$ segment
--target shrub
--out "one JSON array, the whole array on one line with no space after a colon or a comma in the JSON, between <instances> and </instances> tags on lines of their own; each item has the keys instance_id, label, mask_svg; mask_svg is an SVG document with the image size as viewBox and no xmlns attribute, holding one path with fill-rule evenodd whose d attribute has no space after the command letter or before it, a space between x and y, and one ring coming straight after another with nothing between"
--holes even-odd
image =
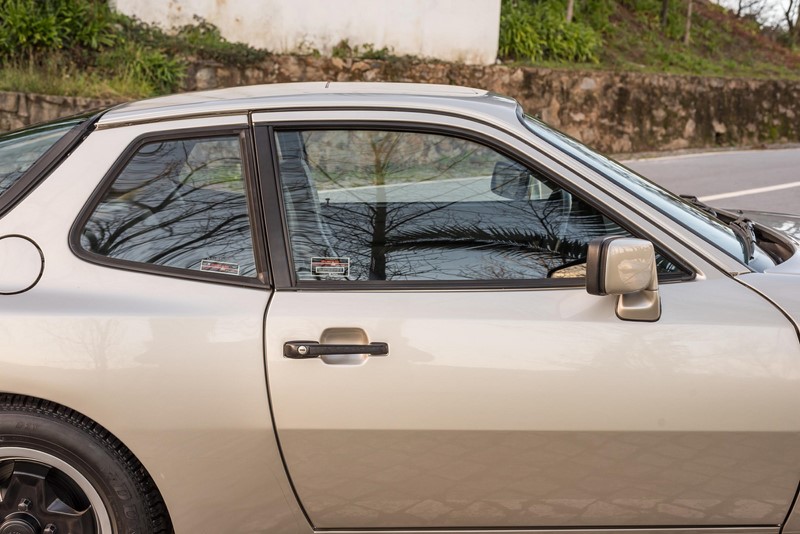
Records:
<instances>
[{"instance_id":1,"label":"shrub","mask_svg":"<svg viewBox=\"0 0 800 534\"><path fill-rule=\"evenodd\" d=\"M333 47L331 53L332 57L341 58L383 59L392 58L392 51L387 47L376 49L374 44L370 43L366 43L361 45L350 45L349 39L342 39Z\"/></svg>"},{"instance_id":2,"label":"shrub","mask_svg":"<svg viewBox=\"0 0 800 534\"><path fill-rule=\"evenodd\" d=\"M568 23L565 18L565 4L558 0L543 0L535 3L528 0L503 0L500 25L499 56L510 59L531 61L598 62L597 52L602 42L600 35L590 26L576 20Z\"/></svg>"},{"instance_id":3,"label":"shrub","mask_svg":"<svg viewBox=\"0 0 800 534\"><path fill-rule=\"evenodd\" d=\"M105 50L97 57L97 67L110 78L118 77L133 84L149 88L151 93L162 94L173 92L178 89L186 69L185 63L178 59L167 55L159 50L138 45L130 41L125 41L115 48Z\"/></svg>"},{"instance_id":4,"label":"shrub","mask_svg":"<svg viewBox=\"0 0 800 534\"><path fill-rule=\"evenodd\" d=\"M132 18L112 12L105 0L0 0L0 65L9 72L4 78L6 85L16 80L26 87L52 87L59 78L64 79L64 92L70 92L72 87L106 87L113 91L115 87L133 87L137 97L172 92L178 90L186 69L185 58L190 56L243 66L258 62L268 55L268 51L256 49L245 44L227 42L214 25L196 17L195 24L183 26L170 33ZM368 53L381 53L369 47Z\"/></svg>"},{"instance_id":5,"label":"shrub","mask_svg":"<svg viewBox=\"0 0 800 534\"><path fill-rule=\"evenodd\" d=\"M106 3L84 0L0 0L0 57L5 58L3 63L19 63L24 60L33 65L38 55L56 52L63 49L84 48L96 50L104 46L111 46L115 41L110 22L113 16Z\"/></svg>"},{"instance_id":6,"label":"shrub","mask_svg":"<svg viewBox=\"0 0 800 534\"><path fill-rule=\"evenodd\" d=\"M138 43L143 46L161 50L170 55L186 57L190 56L240 66L247 66L261 61L270 54L267 50L257 49L244 43L227 41L216 26L197 16L194 17L194 23L176 28L171 32L165 32L157 27L132 18L120 15L117 19L117 23L125 40Z\"/></svg>"}]
</instances>

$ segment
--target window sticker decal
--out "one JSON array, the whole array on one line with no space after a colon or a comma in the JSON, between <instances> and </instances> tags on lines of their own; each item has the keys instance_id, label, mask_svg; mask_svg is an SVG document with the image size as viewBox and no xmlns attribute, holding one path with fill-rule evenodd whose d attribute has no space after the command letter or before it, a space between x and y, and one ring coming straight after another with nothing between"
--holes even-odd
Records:
<instances>
[{"instance_id":1,"label":"window sticker decal","mask_svg":"<svg viewBox=\"0 0 800 534\"><path fill-rule=\"evenodd\" d=\"M215 272L234 275L239 275L240 268L238 263L225 262L214 259L203 259L201 262L200 271Z\"/></svg>"},{"instance_id":2,"label":"window sticker decal","mask_svg":"<svg viewBox=\"0 0 800 534\"><path fill-rule=\"evenodd\" d=\"M350 268L350 257L311 257L311 269L312 275L330 278L348 277Z\"/></svg>"}]
</instances>

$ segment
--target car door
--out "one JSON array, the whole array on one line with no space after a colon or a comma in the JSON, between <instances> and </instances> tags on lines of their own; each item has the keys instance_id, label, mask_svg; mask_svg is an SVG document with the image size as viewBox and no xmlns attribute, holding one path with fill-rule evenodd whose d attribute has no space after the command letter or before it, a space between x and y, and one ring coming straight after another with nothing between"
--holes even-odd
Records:
<instances>
[{"instance_id":1,"label":"car door","mask_svg":"<svg viewBox=\"0 0 800 534\"><path fill-rule=\"evenodd\" d=\"M261 178L274 193L267 200L270 246L277 287L267 313L265 343L270 396L277 434L295 492L313 526L322 529L779 525L785 517L800 479L800 438L796 416L800 357L795 329L767 300L717 270L659 228L518 139L476 121L414 113L327 112L323 120L290 113L256 115ZM615 298L588 295L582 275L586 243L596 235L632 235L656 242L663 313L657 322L625 321L615 315Z\"/></svg>"}]
</instances>

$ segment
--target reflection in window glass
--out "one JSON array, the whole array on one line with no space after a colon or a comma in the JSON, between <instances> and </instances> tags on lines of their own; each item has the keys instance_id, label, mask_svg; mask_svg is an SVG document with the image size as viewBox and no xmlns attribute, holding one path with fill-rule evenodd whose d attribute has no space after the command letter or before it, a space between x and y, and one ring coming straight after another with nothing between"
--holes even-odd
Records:
<instances>
[{"instance_id":1,"label":"reflection in window glass","mask_svg":"<svg viewBox=\"0 0 800 534\"><path fill-rule=\"evenodd\" d=\"M243 175L239 141L237 137L226 137L168 141L149 143L140 148L116 178L110 190L91 216L82 233L81 244L88 251L108 257L144 263L232 275L255 276L255 268Z\"/></svg>"},{"instance_id":2,"label":"reflection in window glass","mask_svg":"<svg viewBox=\"0 0 800 534\"><path fill-rule=\"evenodd\" d=\"M523 124L532 132L634 194L643 200L688 228L693 232L726 253L738 260L747 263L746 246L736 235L731 228L712 216L615 161L608 158L592 150L586 146L532 117L523 116Z\"/></svg>"},{"instance_id":3,"label":"reflection in window glass","mask_svg":"<svg viewBox=\"0 0 800 534\"><path fill-rule=\"evenodd\" d=\"M600 235L628 235L619 226L554 183L492 149L464 139L428 133L365 130L309 130L277 132L280 176L296 276L301 280L501 280L583 276L587 242ZM662 273L676 269L662 260Z\"/></svg>"},{"instance_id":4,"label":"reflection in window glass","mask_svg":"<svg viewBox=\"0 0 800 534\"><path fill-rule=\"evenodd\" d=\"M40 125L7 134L0 135L0 196L19 180L28 169L71 129L85 120L87 116L80 116Z\"/></svg>"}]
</instances>

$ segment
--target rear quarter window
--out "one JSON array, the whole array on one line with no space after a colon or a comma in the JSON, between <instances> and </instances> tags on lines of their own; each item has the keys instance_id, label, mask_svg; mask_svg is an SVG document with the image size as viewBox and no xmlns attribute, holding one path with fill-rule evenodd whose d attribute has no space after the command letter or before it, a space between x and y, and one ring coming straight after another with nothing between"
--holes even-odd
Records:
<instances>
[{"instance_id":1,"label":"rear quarter window","mask_svg":"<svg viewBox=\"0 0 800 534\"><path fill-rule=\"evenodd\" d=\"M117 175L85 224L80 237L80 245L85 251L114 260L209 273L256 277L256 271L239 135L214 137L175 139L150 142L140 146Z\"/></svg>"}]
</instances>

